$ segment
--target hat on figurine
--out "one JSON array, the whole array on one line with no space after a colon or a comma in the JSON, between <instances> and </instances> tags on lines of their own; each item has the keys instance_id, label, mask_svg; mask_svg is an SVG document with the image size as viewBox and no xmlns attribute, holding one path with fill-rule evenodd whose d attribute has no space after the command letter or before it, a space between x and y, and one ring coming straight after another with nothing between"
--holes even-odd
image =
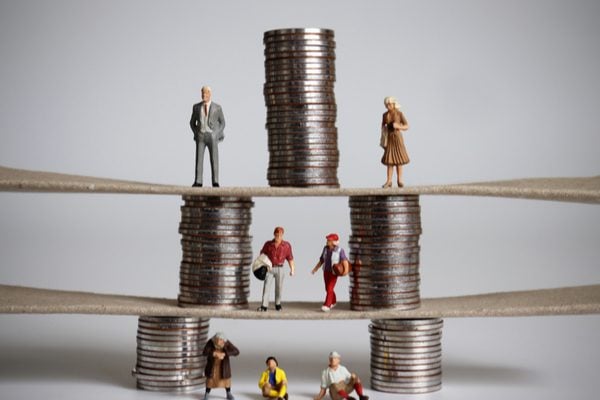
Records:
<instances>
[{"instance_id":1,"label":"hat on figurine","mask_svg":"<svg viewBox=\"0 0 600 400\"><path fill-rule=\"evenodd\" d=\"M265 280L267 273L271 270L272 266L272 262L271 261L266 254L260 254L257 258L252 265L252 270L255 277L260 280Z\"/></svg>"},{"instance_id":2,"label":"hat on figurine","mask_svg":"<svg viewBox=\"0 0 600 400\"><path fill-rule=\"evenodd\" d=\"M336 358L340 359L341 358L340 354L336 351L332 351L329 355L330 360L332 358Z\"/></svg>"},{"instance_id":3,"label":"hat on figurine","mask_svg":"<svg viewBox=\"0 0 600 400\"><path fill-rule=\"evenodd\" d=\"M326 236L327 241L328 240L335 241L339 241L339 237L336 233L332 233Z\"/></svg>"}]
</instances>

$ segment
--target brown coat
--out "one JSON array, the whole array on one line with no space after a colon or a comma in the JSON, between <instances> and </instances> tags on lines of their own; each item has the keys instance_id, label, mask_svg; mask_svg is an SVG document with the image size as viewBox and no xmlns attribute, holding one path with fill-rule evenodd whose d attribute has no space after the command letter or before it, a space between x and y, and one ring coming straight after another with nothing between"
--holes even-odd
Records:
<instances>
[{"instance_id":1,"label":"brown coat","mask_svg":"<svg viewBox=\"0 0 600 400\"><path fill-rule=\"evenodd\" d=\"M221 362L221 379L226 379L231 378L231 368L229 358L231 356L235 356L239 355L239 351L230 341L226 341L223 350L226 354L224 359ZM206 344L202 354L207 357L207 363L205 369L205 376L209 378L212 374L212 372L214 361L213 353L216 349L214 343L211 338Z\"/></svg>"}]
</instances>

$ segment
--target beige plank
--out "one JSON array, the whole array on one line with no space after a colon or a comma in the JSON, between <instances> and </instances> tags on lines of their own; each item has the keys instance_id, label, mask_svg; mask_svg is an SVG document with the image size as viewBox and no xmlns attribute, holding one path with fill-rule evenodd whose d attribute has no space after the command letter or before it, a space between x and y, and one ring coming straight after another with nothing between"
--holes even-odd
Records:
<instances>
[{"instance_id":1,"label":"beige plank","mask_svg":"<svg viewBox=\"0 0 600 400\"><path fill-rule=\"evenodd\" d=\"M402 318L459 317L503 317L557 315L600 314L600 285L596 285L524 291L493 293L465 296L423 299L420 309L405 311L390 310L364 311L350 311L348 303L339 304L331 313L323 313L320 309L320 304L315 302L285 302L283 311L277 312L272 310L266 313L260 313L255 310L258 305L253 303L248 310L225 310L212 307L180 308L173 299L103 294L43 289L5 285L0 285L0 313L9 314L78 314L123 315L187 316L236 319L263 319L304 320Z\"/></svg>"}]
</instances>

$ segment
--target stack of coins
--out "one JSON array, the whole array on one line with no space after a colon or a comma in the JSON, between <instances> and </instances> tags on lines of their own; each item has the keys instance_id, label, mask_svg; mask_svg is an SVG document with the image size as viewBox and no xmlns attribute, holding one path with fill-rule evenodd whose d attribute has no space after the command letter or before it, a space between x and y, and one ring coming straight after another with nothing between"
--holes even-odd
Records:
<instances>
[{"instance_id":1,"label":"stack of coins","mask_svg":"<svg viewBox=\"0 0 600 400\"><path fill-rule=\"evenodd\" d=\"M251 237L249 233L251 221L251 209L254 204L250 197L183 196L184 204L181 208L182 215L179 230L182 236L181 240L183 255L180 270L180 291L178 299L179 305L183 307L200 306L208 306L226 308L248 308L248 302L250 278L249 266L252 262Z\"/></svg>"},{"instance_id":2,"label":"stack of coins","mask_svg":"<svg viewBox=\"0 0 600 400\"><path fill-rule=\"evenodd\" d=\"M397 319L395 320L373 320L369 327L371 346L371 385L374 390L386 392L411 394L433 392L441 389L442 370L441 359L441 343L443 319Z\"/></svg>"},{"instance_id":3,"label":"stack of coins","mask_svg":"<svg viewBox=\"0 0 600 400\"><path fill-rule=\"evenodd\" d=\"M266 82L264 86L264 95L267 108L267 118L268 142L270 157L267 177L270 186L320 187L339 187L337 172L339 161L336 121L337 110L334 92L335 72L335 48L334 31L325 29L310 29L281 29L264 32Z\"/></svg>"},{"instance_id":4,"label":"stack of coins","mask_svg":"<svg viewBox=\"0 0 600 400\"><path fill-rule=\"evenodd\" d=\"M137 387L141 389L156 391L187 392L203 387L205 382L204 371L206 363L206 358L202 356L204 346L208 339L209 320L200 318L172 317L140 317L138 322L137 345L137 364L132 373L137 378Z\"/></svg>"},{"instance_id":5,"label":"stack of coins","mask_svg":"<svg viewBox=\"0 0 600 400\"><path fill-rule=\"evenodd\" d=\"M349 241L350 257L353 267L350 277L350 302L352 310L369 310L382 308L411 309L420 307L419 240L421 231L419 199L418 195L401 195L399 196L351 196L349 201L350 207L352 235Z\"/></svg>"}]
</instances>

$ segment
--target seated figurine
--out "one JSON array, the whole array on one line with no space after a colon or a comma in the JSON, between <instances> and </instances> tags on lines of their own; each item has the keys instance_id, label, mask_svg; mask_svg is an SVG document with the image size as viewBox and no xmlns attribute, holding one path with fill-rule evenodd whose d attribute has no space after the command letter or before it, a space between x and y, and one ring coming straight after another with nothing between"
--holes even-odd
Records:
<instances>
[{"instance_id":1,"label":"seated figurine","mask_svg":"<svg viewBox=\"0 0 600 400\"><path fill-rule=\"evenodd\" d=\"M332 400L339 400L343 399L356 400L349 395L355 390L358 395L360 400L368 400L370 397L363 395L363 388L359 377L355 374L349 372L347 368L340 364L340 354L334 351L329 354L329 366L322 372L321 385L321 389L318 395L313 399L320 400L326 395L328 389Z\"/></svg>"},{"instance_id":2,"label":"seated figurine","mask_svg":"<svg viewBox=\"0 0 600 400\"><path fill-rule=\"evenodd\" d=\"M266 361L267 369L263 372L259 381L258 385L262 392L263 397L271 399L283 400L282 399L288 400L287 387L287 378L284 370L278 367L278 363L275 357L269 356Z\"/></svg>"}]
</instances>

